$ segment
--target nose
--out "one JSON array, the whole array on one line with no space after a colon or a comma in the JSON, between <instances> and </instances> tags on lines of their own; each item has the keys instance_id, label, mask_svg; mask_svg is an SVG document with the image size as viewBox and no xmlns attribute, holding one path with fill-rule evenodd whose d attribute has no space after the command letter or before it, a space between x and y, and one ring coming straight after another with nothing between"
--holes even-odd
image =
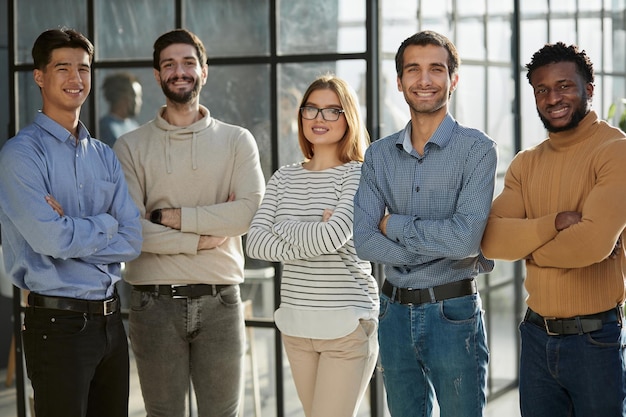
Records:
<instances>
[{"instance_id":1,"label":"nose","mask_svg":"<svg viewBox=\"0 0 626 417\"><path fill-rule=\"evenodd\" d=\"M547 97L547 102L552 104L560 102L562 98L562 96L561 92L557 89L552 89L548 92Z\"/></svg>"}]
</instances>

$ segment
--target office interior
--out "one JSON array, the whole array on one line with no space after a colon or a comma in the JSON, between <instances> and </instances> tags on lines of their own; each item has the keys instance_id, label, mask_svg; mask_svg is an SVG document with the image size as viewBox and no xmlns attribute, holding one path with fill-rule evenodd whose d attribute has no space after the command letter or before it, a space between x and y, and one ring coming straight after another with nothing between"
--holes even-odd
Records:
<instances>
[{"instance_id":1,"label":"office interior","mask_svg":"<svg viewBox=\"0 0 626 417\"><path fill-rule=\"evenodd\" d=\"M218 119L248 128L257 140L266 181L278 167L301 160L297 137L297 109L302 92L315 76L329 71L347 80L357 92L372 141L401 129L409 119L408 107L397 88L394 57L400 43L410 35L425 28L443 33L456 44L461 58L459 86L453 95L449 111L459 122L483 130L497 142L499 151L496 196L502 188L504 172L517 152L543 140L548 136L536 113L534 99L523 67L543 44L560 41L577 44L590 55L596 73L593 109L603 118L617 126L626 113L626 0L160 0L0 0L0 145L31 121L41 105L40 93L32 77L31 47L38 34L47 29L66 25L87 35L95 45L91 92L80 117L95 138L99 135L98 120L109 110L101 86L106 76L124 70L137 76L143 86L142 108L135 117L140 124L150 121L165 101L152 73L152 43L163 32L183 26L201 37L209 55L209 75L200 100ZM300 416L295 390L272 317L278 302L281 265L248 260L242 293L247 305L248 342L244 416ZM519 345L517 327L525 310L522 263L497 261L493 272L479 276L479 287L483 301L491 356L488 380L488 403L494 403L517 388ZM12 337L20 319L16 292L5 278L0 288L0 369L9 369ZM377 370L358 416L387 416L382 379ZM18 415L28 415L28 383L17 377L11 384L24 384L17 389ZM141 395L138 390L131 392L133 415L142 415ZM374 266L379 283L384 279L382 267ZM21 370L18 351L16 371Z\"/></svg>"}]
</instances>

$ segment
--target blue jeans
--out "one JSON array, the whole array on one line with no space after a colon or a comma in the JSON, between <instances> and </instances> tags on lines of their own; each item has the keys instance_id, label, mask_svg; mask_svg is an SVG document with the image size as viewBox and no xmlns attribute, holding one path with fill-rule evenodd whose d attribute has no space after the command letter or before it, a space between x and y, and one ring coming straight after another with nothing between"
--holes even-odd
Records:
<instances>
[{"instance_id":1,"label":"blue jeans","mask_svg":"<svg viewBox=\"0 0 626 417\"><path fill-rule=\"evenodd\" d=\"M28 307L25 312L23 336L24 348L28 375L34 388L35 413L37 417L128 417L129 382L129 360L127 339L120 312L108 316L90 315L68 311Z\"/></svg>"},{"instance_id":2,"label":"blue jeans","mask_svg":"<svg viewBox=\"0 0 626 417\"><path fill-rule=\"evenodd\" d=\"M393 417L431 416L436 393L442 417L482 417L486 401L486 381L489 355L482 313L482 304L479 294L465 296L433 303L417 305L406 305L391 301L386 295L381 294L381 303L379 329L380 356L389 409Z\"/></svg>"},{"instance_id":3,"label":"blue jeans","mask_svg":"<svg viewBox=\"0 0 626 417\"><path fill-rule=\"evenodd\" d=\"M626 416L625 400L626 396L626 374L624 346L626 339L626 334L617 322L605 324L602 329L581 335L549 336L544 329L530 322L524 321L520 324L521 342L520 385L520 396L521 414L525 417L619 417Z\"/></svg>"},{"instance_id":4,"label":"blue jeans","mask_svg":"<svg viewBox=\"0 0 626 417\"><path fill-rule=\"evenodd\" d=\"M245 348L243 309L238 285L221 289L216 296L209 295L191 299L184 298L176 299L166 296L132 290L129 329L131 344L136 360L142 393L148 417L181 417L189 415L186 409L189 388L191 380L196 397L199 417L217 416L222 417L236 417L238 412Z\"/></svg>"}]
</instances>

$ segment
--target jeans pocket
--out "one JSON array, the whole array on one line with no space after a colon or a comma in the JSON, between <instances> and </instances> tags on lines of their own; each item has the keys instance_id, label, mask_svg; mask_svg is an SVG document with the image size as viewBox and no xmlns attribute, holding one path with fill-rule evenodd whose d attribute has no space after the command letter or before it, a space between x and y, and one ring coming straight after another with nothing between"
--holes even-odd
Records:
<instances>
[{"instance_id":1,"label":"jeans pocket","mask_svg":"<svg viewBox=\"0 0 626 417\"><path fill-rule=\"evenodd\" d=\"M131 310L136 311L143 311L147 309L152 302L154 296L150 292L140 291L133 289L131 292L130 302L130 306Z\"/></svg>"},{"instance_id":2,"label":"jeans pocket","mask_svg":"<svg viewBox=\"0 0 626 417\"><path fill-rule=\"evenodd\" d=\"M231 286L224 288L220 290L217 296L221 303L222 304L228 306L237 306L241 303L239 285L231 285Z\"/></svg>"},{"instance_id":3,"label":"jeans pocket","mask_svg":"<svg viewBox=\"0 0 626 417\"><path fill-rule=\"evenodd\" d=\"M475 294L467 296L444 300L442 301L440 306L442 318L450 322L455 322L460 323L474 321L480 313L481 311L480 303Z\"/></svg>"},{"instance_id":4,"label":"jeans pocket","mask_svg":"<svg viewBox=\"0 0 626 417\"><path fill-rule=\"evenodd\" d=\"M607 323L599 330L587 333L587 340L590 344L598 347L615 348L620 347L621 343L621 327L616 323Z\"/></svg>"}]
</instances>

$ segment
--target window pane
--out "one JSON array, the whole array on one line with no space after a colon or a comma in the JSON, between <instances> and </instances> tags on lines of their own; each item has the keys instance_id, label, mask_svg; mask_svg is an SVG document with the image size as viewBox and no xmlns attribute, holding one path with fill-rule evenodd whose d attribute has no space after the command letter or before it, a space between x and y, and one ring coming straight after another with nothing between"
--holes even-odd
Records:
<instances>
[{"instance_id":1,"label":"window pane","mask_svg":"<svg viewBox=\"0 0 626 417\"><path fill-rule=\"evenodd\" d=\"M517 379L518 349L517 329L518 319L512 306L515 295L513 285L508 285L484 295L490 299L485 307L488 312L487 321L489 340L490 353L489 375L491 383L491 392L496 392Z\"/></svg>"},{"instance_id":2,"label":"window pane","mask_svg":"<svg viewBox=\"0 0 626 417\"><path fill-rule=\"evenodd\" d=\"M94 1L95 9L97 38L96 51L98 58L102 60L119 59L152 59L153 42L163 33L174 28L175 24L174 15L174 3L168 0L134 1L120 0Z\"/></svg>"},{"instance_id":3,"label":"window pane","mask_svg":"<svg viewBox=\"0 0 626 417\"><path fill-rule=\"evenodd\" d=\"M487 36L488 59L497 62L511 62L511 47L512 23L508 15L502 15L504 16L489 17L488 23Z\"/></svg>"},{"instance_id":4,"label":"window pane","mask_svg":"<svg viewBox=\"0 0 626 417\"><path fill-rule=\"evenodd\" d=\"M279 153L279 166L291 164L304 160L299 146L297 132L297 110L304 92L315 78L321 74L333 73L345 80L357 91L360 85L361 75L365 73L365 62L360 60L351 60L347 61L285 64L278 67L278 86L280 94L279 121L278 149ZM362 114L365 119L365 114Z\"/></svg>"},{"instance_id":5,"label":"window pane","mask_svg":"<svg viewBox=\"0 0 626 417\"><path fill-rule=\"evenodd\" d=\"M209 59L213 57L251 56L269 56L269 0L242 0L234 1L212 0L189 0L186 4L186 26L203 40L208 53Z\"/></svg>"},{"instance_id":6,"label":"window pane","mask_svg":"<svg viewBox=\"0 0 626 417\"><path fill-rule=\"evenodd\" d=\"M17 64L32 63L32 59L31 52L33 44L37 37L45 30L65 26L79 31L88 37L93 42L87 31L87 18L86 9L87 3L82 0L49 0L47 1L37 2L36 7L30 2L20 1L15 3L17 20L16 31L17 47L15 53L15 59Z\"/></svg>"},{"instance_id":7,"label":"window pane","mask_svg":"<svg viewBox=\"0 0 626 417\"><path fill-rule=\"evenodd\" d=\"M103 134L103 117L110 114L111 108L119 106L119 110L113 111L119 115L113 118L119 121L116 131L121 135L134 126L130 120L134 120L139 125L146 123L155 117L159 108L165 104L165 98L159 85L154 81L153 70L149 68L129 68L127 69L99 69L95 75L92 87L92 94L96 94L98 129L92 133L99 139L107 141ZM135 91L131 81L134 77L141 87L139 92ZM129 120L123 124L120 115L128 112ZM114 77L106 84L110 87L105 90L104 82L110 77ZM118 100L118 104L110 103L107 97Z\"/></svg>"},{"instance_id":8,"label":"window pane","mask_svg":"<svg viewBox=\"0 0 626 417\"><path fill-rule=\"evenodd\" d=\"M259 148L262 169L267 180L271 171L271 159L270 116L269 66L261 65L211 66L209 62L209 73L207 83L201 92L200 102L210 110L212 116L222 121L244 127L250 130L255 137Z\"/></svg>"},{"instance_id":9,"label":"window pane","mask_svg":"<svg viewBox=\"0 0 626 417\"><path fill-rule=\"evenodd\" d=\"M380 133L381 137L387 136L404 128L410 119L410 114L409 109L402 92L398 91L397 86L397 76L394 60L386 60L382 62L381 76L379 93L380 95L380 109L379 107L381 121L380 128ZM372 141L379 138L371 138Z\"/></svg>"},{"instance_id":10,"label":"window pane","mask_svg":"<svg viewBox=\"0 0 626 417\"><path fill-rule=\"evenodd\" d=\"M278 2L278 54L338 53L361 52L365 51L366 36L365 29L365 0L319 0L312 3L308 0L294 0L287 2ZM313 14L324 18L308 18Z\"/></svg>"},{"instance_id":11,"label":"window pane","mask_svg":"<svg viewBox=\"0 0 626 417\"><path fill-rule=\"evenodd\" d=\"M452 115L462 124L485 131L486 129L484 125L486 108L487 104L485 101L486 88L485 81L485 68L465 64L461 64L459 71L459 80L458 87L453 94L454 106L451 111Z\"/></svg>"},{"instance_id":12,"label":"window pane","mask_svg":"<svg viewBox=\"0 0 626 417\"><path fill-rule=\"evenodd\" d=\"M488 101L487 99L488 109L487 113L488 121L487 132L490 137L498 143L498 173L504 173L516 152L514 148L513 125L514 122L512 113L514 96L512 73L511 68L507 67L490 67L488 70L488 82L487 87Z\"/></svg>"},{"instance_id":13,"label":"window pane","mask_svg":"<svg viewBox=\"0 0 626 417\"><path fill-rule=\"evenodd\" d=\"M456 46L460 55L463 60L484 60L486 56L485 45L485 38L484 27L481 16L476 18L465 18L457 24L457 35Z\"/></svg>"}]
</instances>

